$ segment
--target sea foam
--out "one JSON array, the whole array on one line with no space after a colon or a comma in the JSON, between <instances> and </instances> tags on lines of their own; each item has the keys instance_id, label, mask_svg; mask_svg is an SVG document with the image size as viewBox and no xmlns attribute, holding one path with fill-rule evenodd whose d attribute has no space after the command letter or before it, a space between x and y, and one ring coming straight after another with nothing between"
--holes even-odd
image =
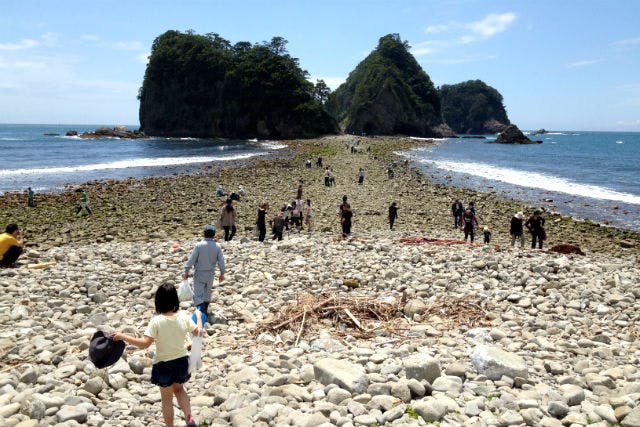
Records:
<instances>
[{"instance_id":1,"label":"sea foam","mask_svg":"<svg viewBox=\"0 0 640 427\"><path fill-rule=\"evenodd\" d=\"M106 170L111 170L132 168L173 166L220 161L240 160L267 154L268 153L245 153L241 154L228 156L201 156L175 157L145 158L115 161L108 163L101 163L63 167L0 170L0 177L5 177L27 175L60 174Z\"/></svg>"},{"instance_id":2,"label":"sea foam","mask_svg":"<svg viewBox=\"0 0 640 427\"><path fill-rule=\"evenodd\" d=\"M277 150L281 149L286 148L286 145L280 143L275 141L266 141L260 143L260 146L266 148L266 149Z\"/></svg>"},{"instance_id":3,"label":"sea foam","mask_svg":"<svg viewBox=\"0 0 640 427\"><path fill-rule=\"evenodd\" d=\"M601 186L577 183L560 177L533 172L502 168L480 163L472 163L422 159L418 162L425 164L431 164L440 169L459 172L520 186L560 192L577 196L621 202L640 205L640 196L616 191Z\"/></svg>"}]
</instances>

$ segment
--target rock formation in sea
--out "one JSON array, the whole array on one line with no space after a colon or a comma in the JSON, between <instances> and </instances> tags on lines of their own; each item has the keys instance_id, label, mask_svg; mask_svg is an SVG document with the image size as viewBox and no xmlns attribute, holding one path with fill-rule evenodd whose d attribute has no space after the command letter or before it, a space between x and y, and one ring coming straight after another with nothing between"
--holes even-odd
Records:
<instances>
[{"instance_id":1,"label":"rock formation in sea","mask_svg":"<svg viewBox=\"0 0 640 427\"><path fill-rule=\"evenodd\" d=\"M258 44L239 42L233 45L217 34L198 35L191 32L166 31L154 41L139 96L140 102L139 118L142 130L149 135L160 136L222 137L237 138L283 138L310 137L338 132L337 122L323 109L322 101L316 95L316 87L306 79L308 73L301 69L296 58L291 57L286 50L287 41L280 37Z\"/></svg>"},{"instance_id":2,"label":"rock formation in sea","mask_svg":"<svg viewBox=\"0 0 640 427\"><path fill-rule=\"evenodd\" d=\"M342 129L347 133L387 135L402 134L416 136L438 136L442 134L434 128L442 124L440 101L437 91L429 77L408 50L408 43L402 40L398 34L389 34L380 38L378 46L351 72L345 83L329 96L327 110L336 117Z\"/></svg>"},{"instance_id":3,"label":"rock formation in sea","mask_svg":"<svg viewBox=\"0 0 640 427\"><path fill-rule=\"evenodd\" d=\"M445 122L456 132L466 134L474 134L497 133L504 131L510 123L503 102L503 97L498 91L480 80L471 80L457 84L441 86L439 90L442 108L442 115Z\"/></svg>"},{"instance_id":4,"label":"rock formation in sea","mask_svg":"<svg viewBox=\"0 0 640 427\"><path fill-rule=\"evenodd\" d=\"M496 143L511 144L531 144L542 143L542 141L531 140L525 135L521 132L517 126L512 124L507 127L502 133L500 133L495 141Z\"/></svg>"},{"instance_id":5,"label":"rock formation in sea","mask_svg":"<svg viewBox=\"0 0 640 427\"><path fill-rule=\"evenodd\" d=\"M538 130L531 133L531 135L547 134L549 132L546 129L542 128Z\"/></svg>"},{"instance_id":6,"label":"rock formation in sea","mask_svg":"<svg viewBox=\"0 0 640 427\"><path fill-rule=\"evenodd\" d=\"M113 129L103 125L92 132L84 132L80 134L75 130L70 130L66 132L65 136L77 136L82 139L116 138L133 139L149 138L143 131L137 130L132 131L125 126L121 125L117 125Z\"/></svg>"}]
</instances>

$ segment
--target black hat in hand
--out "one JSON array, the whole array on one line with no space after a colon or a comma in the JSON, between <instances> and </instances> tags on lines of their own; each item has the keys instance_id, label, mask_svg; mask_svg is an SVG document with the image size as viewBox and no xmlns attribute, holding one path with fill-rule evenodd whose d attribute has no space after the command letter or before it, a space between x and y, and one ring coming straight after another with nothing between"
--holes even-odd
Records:
<instances>
[{"instance_id":1,"label":"black hat in hand","mask_svg":"<svg viewBox=\"0 0 640 427\"><path fill-rule=\"evenodd\" d=\"M119 360L123 353L126 345L124 341L114 341L111 337L111 335L102 331L97 331L91 338L89 350L89 357L96 367L101 369L115 364Z\"/></svg>"}]
</instances>

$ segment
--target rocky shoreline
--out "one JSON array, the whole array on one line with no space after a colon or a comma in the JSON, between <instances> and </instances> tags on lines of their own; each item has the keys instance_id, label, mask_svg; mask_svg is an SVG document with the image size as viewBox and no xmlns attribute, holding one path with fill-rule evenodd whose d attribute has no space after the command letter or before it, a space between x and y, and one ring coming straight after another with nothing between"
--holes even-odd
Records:
<instances>
[{"instance_id":1,"label":"rocky shoreline","mask_svg":"<svg viewBox=\"0 0 640 427\"><path fill-rule=\"evenodd\" d=\"M362 138L363 146L371 145L371 154L348 154L349 137L329 137L318 140L289 142L292 157L254 160L248 168L207 168L200 174L87 184L94 216L72 216L77 193L43 195L36 210L17 205L22 195L0 197L4 222L10 218L25 226L30 244L24 262L56 261L56 265L40 270L25 268L0 271L0 388L0 426L161 426L159 390L149 382L151 351L128 348L122 361L107 370L96 370L86 357L89 338L96 328L140 333L153 311L152 295L160 283L179 283L179 273L204 224L214 222L221 201L213 195L219 182L229 191L243 184L250 194L239 203L239 237L222 243L228 266L227 280L214 288L212 324L206 324L203 367L188 383L195 418L205 426L369 426L373 425L506 426L617 425L640 426L640 383L638 235L553 216L547 218L548 245L567 243L580 245L586 256L505 248L507 224L513 212L532 208L488 194L434 185L388 153L416 142L400 139ZM290 304L304 301L305 295L367 299L398 308L392 319L351 321L314 318L274 332L264 328ZM305 180L305 194L315 205L315 233L290 233L282 242L261 244L250 238L256 204L265 199L274 208L293 199L298 178ZM489 248L473 245L405 244L400 239L421 236L459 240L459 231L452 228L449 206L453 197L475 201L482 224L491 225L495 243ZM345 241L338 236L337 206L343 194L348 195L354 211L354 237ZM335 171L337 187L323 187L323 168L304 168L304 160L321 156ZM386 209L392 200L401 206L396 231L387 230ZM367 171L363 187L354 179L360 166ZM395 179L387 179L386 167L397 161Z\"/></svg>"}]
</instances>

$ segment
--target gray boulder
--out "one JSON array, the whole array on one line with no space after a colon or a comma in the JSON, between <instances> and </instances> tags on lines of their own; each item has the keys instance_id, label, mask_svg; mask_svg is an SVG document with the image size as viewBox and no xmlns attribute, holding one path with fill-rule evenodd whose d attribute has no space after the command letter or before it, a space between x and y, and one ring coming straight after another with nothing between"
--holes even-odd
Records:
<instances>
[{"instance_id":1,"label":"gray boulder","mask_svg":"<svg viewBox=\"0 0 640 427\"><path fill-rule=\"evenodd\" d=\"M441 420L447 412L447 407L443 404L432 397L428 397L414 404L413 407L415 410L426 422L431 423L436 422Z\"/></svg>"},{"instance_id":2,"label":"gray boulder","mask_svg":"<svg viewBox=\"0 0 640 427\"><path fill-rule=\"evenodd\" d=\"M492 346L478 345L471 355L471 360L477 371L492 380L498 380L503 376L514 378L518 377L527 378L528 374L528 368L523 358L513 353L508 352Z\"/></svg>"},{"instance_id":3,"label":"gray boulder","mask_svg":"<svg viewBox=\"0 0 640 427\"><path fill-rule=\"evenodd\" d=\"M79 423L85 423L87 419L88 413L86 408L82 406L63 405L62 408L57 411L56 415L59 422L63 423L72 420L76 421Z\"/></svg>"},{"instance_id":4,"label":"gray boulder","mask_svg":"<svg viewBox=\"0 0 640 427\"><path fill-rule=\"evenodd\" d=\"M431 356L430 355L418 353L410 356L404 360L405 374L408 379L425 380L431 383L442 374L438 360Z\"/></svg>"},{"instance_id":5,"label":"gray boulder","mask_svg":"<svg viewBox=\"0 0 640 427\"><path fill-rule=\"evenodd\" d=\"M362 393L366 391L368 385L368 381L364 367L345 360L330 358L326 358L318 360L314 364L314 374L317 381L324 385L335 384L352 393Z\"/></svg>"},{"instance_id":6,"label":"gray boulder","mask_svg":"<svg viewBox=\"0 0 640 427\"><path fill-rule=\"evenodd\" d=\"M626 416L622 421L621 423L622 427L640 427L640 405L638 406L637 406L628 414Z\"/></svg>"}]
</instances>

